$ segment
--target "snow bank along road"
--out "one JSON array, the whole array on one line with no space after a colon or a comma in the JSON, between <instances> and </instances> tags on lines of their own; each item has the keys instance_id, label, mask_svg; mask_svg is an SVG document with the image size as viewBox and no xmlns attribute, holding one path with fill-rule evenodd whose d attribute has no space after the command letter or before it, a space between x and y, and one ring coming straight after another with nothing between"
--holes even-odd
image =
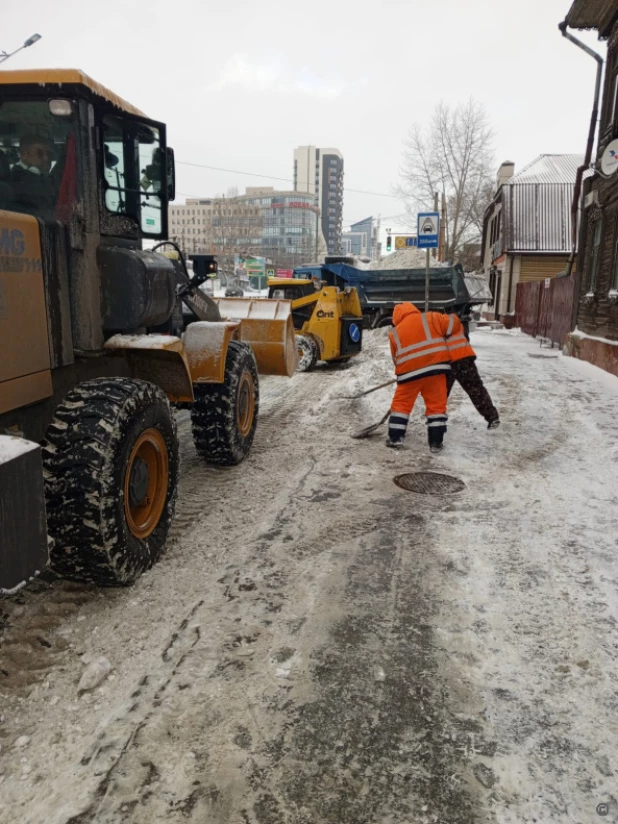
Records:
<instances>
[{"instance_id":1,"label":"snow bank along road","mask_svg":"<svg viewBox=\"0 0 618 824\"><path fill-rule=\"evenodd\" d=\"M520 336L497 332L475 333L479 365L502 412L502 428L490 433L458 389L453 395L447 449L439 457L428 454L422 420L415 416L404 452L393 453L383 446L385 431L367 442L351 441L349 431L379 418L389 405L388 389L354 402L335 400L390 377L386 338L381 332L369 334L365 353L351 367L264 381L258 436L248 463L228 471L206 469L194 455L186 413L179 413L184 465L177 519L166 557L130 590L101 591L65 582L40 582L1 602L0 699L0 823L5 824L177 824L396 824L504 822L593 822L609 806L608 821L617 820L617 551L618 440L615 422L618 381ZM392 483L396 473L428 469L447 472L465 481L466 490L449 498L410 494ZM90 655L107 657L114 669L101 686L78 696L77 685Z\"/></svg>"}]
</instances>

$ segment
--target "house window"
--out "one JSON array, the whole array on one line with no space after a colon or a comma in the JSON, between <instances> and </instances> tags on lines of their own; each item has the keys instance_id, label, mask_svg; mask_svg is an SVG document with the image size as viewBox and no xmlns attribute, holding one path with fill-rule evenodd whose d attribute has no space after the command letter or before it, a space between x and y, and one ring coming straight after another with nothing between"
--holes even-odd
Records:
<instances>
[{"instance_id":1,"label":"house window","mask_svg":"<svg viewBox=\"0 0 618 824\"><path fill-rule=\"evenodd\" d=\"M600 216L594 220L592 227L592 250L589 261L589 278L588 293L593 295L596 291L598 280L598 273L600 261L600 254L602 231L602 220Z\"/></svg>"},{"instance_id":2,"label":"house window","mask_svg":"<svg viewBox=\"0 0 618 824\"><path fill-rule=\"evenodd\" d=\"M616 226L614 244L614 256L612 273L612 277L610 285L610 292L614 295L618 296L618 221L617 219Z\"/></svg>"},{"instance_id":3,"label":"house window","mask_svg":"<svg viewBox=\"0 0 618 824\"><path fill-rule=\"evenodd\" d=\"M618 116L618 71L615 71L610 88L610 117L608 127L614 129L616 128Z\"/></svg>"}]
</instances>

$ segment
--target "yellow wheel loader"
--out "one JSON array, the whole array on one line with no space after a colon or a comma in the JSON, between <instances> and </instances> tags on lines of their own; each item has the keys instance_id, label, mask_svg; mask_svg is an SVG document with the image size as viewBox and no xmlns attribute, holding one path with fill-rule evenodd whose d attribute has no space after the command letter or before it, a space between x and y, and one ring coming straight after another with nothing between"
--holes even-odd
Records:
<instances>
[{"instance_id":1,"label":"yellow wheel loader","mask_svg":"<svg viewBox=\"0 0 618 824\"><path fill-rule=\"evenodd\" d=\"M329 363L344 363L361 351L363 320L359 297L355 288L348 288L343 291L336 287L323 285L319 280L303 279L269 278L269 298L292 301L292 314L299 359L297 371L311 371L320 360Z\"/></svg>"},{"instance_id":2,"label":"yellow wheel loader","mask_svg":"<svg viewBox=\"0 0 618 824\"><path fill-rule=\"evenodd\" d=\"M199 289L213 260L197 259L190 278L179 249L176 261L156 250L143 251L143 240L166 241L168 204L174 197L174 155L166 143L166 125L152 120L78 70L0 71L0 453L0 591L12 590L48 563L61 575L108 585L128 584L158 559L173 519L179 468L176 423L169 402L190 403L195 447L208 463L236 465L247 455L253 440L259 404L258 372L292 376L298 362L289 301L246 301L228 315ZM196 321L188 324L183 319L182 303L189 305Z\"/></svg>"}]
</instances>

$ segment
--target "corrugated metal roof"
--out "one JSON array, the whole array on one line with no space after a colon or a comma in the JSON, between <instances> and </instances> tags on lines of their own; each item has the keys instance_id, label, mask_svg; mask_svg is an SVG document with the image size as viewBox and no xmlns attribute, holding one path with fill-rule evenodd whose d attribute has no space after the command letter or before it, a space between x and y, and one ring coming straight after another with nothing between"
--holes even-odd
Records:
<instances>
[{"instance_id":1,"label":"corrugated metal roof","mask_svg":"<svg viewBox=\"0 0 618 824\"><path fill-rule=\"evenodd\" d=\"M567 26L578 29L596 29L601 31L604 27L608 26L617 11L616 0L575 0L566 18Z\"/></svg>"},{"instance_id":2,"label":"corrugated metal roof","mask_svg":"<svg viewBox=\"0 0 618 824\"><path fill-rule=\"evenodd\" d=\"M584 163L584 154L567 154L563 155L553 154L544 154L537 158L507 181L505 185L511 185L537 183L560 184L574 184L578 167Z\"/></svg>"}]
</instances>

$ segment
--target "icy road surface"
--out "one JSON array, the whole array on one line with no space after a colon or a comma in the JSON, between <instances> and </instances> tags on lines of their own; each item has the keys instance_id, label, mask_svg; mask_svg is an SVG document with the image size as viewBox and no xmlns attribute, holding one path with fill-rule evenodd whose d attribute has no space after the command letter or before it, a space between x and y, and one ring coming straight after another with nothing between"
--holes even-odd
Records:
<instances>
[{"instance_id":1,"label":"icy road surface","mask_svg":"<svg viewBox=\"0 0 618 824\"><path fill-rule=\"evenodd\" d=\"M365 354L349 368L263 381L260 424L252 456L243 466L226 471L205 468L194 455L186 411L179 414L184 466L175 526L166 556L130 590L99 591L66 582L40 582L0 602L2 629L0 656L0 824L442 824L594 822L608 805L607 821L618 821L618 551L618 477L617 380L514 333L480 331L473 336L482 372L502 413L502 428L490 433L459 389L454 392L446 451L430 456L421 419L415 416L405 451L395 454L384 447L385 430L367 442L351 440L348 432L380 418L389 405L389 389L352 403L335 399L389 379L391 373L385 335L368 334ZM431 469L449 473L466 482L465 491L449 498L415 495L399 489L392 480L399 472ZM88 662L103 655L114 668L101 685L79 697L77 686Z\"/></svg>"}]
</instances>

